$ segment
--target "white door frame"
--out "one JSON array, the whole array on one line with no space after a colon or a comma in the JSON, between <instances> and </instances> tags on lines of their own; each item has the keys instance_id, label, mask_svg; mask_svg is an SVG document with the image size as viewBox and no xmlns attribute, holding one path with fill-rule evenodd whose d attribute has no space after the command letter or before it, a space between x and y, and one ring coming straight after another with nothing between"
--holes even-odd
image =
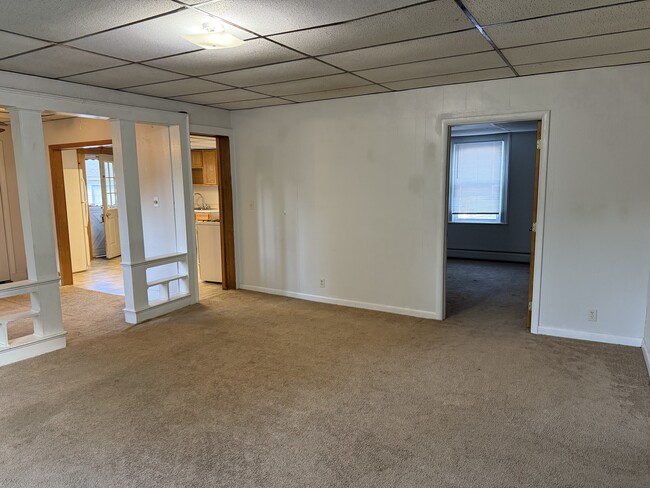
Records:
<instances>
[{"instance_id":1,"label":"white door frame","mask_svg":"<svg viewBox=\"0 0 650 488\"><path fill-rule=\"evenodd\" d=\"M538 197L535 251L535 255L531 257L534 261L531 332L536 334L539 326L543 261L543 254L545 211L550 115L550 110L542 111L522 112L499 114L488 113L484 114L467 116L458 114L445 116L442 120L442 130L441 161L444 161L441 181L442 187L440 193L439 207L442 226L442 231L439 237L438 246L442 272L437 277L437 286L438 292L436 309L440 311L442 321L446 316L447 232L448 218L449 160L449 148L451 127L460 125L496 122L509 122L541 120L542 124L540 151L540 161L538 181Z\"/></svg>"}]
</instances>

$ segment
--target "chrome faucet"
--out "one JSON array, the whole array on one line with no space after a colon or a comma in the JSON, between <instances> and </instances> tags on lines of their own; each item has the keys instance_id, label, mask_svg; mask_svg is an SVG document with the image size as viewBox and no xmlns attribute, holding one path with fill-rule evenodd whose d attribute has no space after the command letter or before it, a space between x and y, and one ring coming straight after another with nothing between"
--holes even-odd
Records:
<instances>
[{"instance_id":1,"label":"chrome faucet","mask_svg":"<svg viewBox=\"0 0 650 488\"><path fill-rule=\"evenodd\" d=\"M204 209L209 209L209 207L205 202L205 200L202 194L198 192L194 192L194 208L197 209L206 210ZM201 205L197 205L197 196L200 197Z\"/></svg>"}]
</instances>

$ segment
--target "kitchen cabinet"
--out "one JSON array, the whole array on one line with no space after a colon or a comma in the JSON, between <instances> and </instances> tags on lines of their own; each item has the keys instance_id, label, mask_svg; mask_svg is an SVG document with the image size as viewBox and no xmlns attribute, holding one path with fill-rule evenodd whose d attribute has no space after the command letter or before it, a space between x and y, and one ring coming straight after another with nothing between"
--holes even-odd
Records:
<instances>
[{"instance_id":1,"label":"kitchen cabinet","mask_svg":"<svg viewBox=\"0 0 650 488\"><path fill-rule=\"evenodd\" d=\"M200 149L191 150L192 168L192 181L194 185L218 186L218 172L217 168L218 156L217 151L213 149L206 150Z\"/></svg>"}]
</instances>

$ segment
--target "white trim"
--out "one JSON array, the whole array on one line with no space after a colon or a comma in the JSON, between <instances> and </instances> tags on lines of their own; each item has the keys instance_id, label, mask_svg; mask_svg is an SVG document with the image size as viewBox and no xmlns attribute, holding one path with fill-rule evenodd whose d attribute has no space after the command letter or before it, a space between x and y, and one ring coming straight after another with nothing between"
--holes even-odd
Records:
<instances>
[{"instance_id":1,"label":"white trim","mask_svg":"<svg viewBox=\"0 0 650 488\"><path fill-rule=\"evenodd\" d=\"M583 340L597 342L629 346L640 347L642 344L642 338L597 333L568 329L563 329L551 327L546 327L540 325L534 333L540 335Z\"/></svg>"},{"instance_id":2,"label":"white trim","mask_svg":"<svg viewBox=\"0 0 650 488\"><path fill-rule=\"evenodd\" d=\"M138 324L144 321L158 317L188 306L197 303L190 293L176 298L172 297L169 301L165 301L160 303L154 303L151 305L138 311L135 310L123 309L125 316L125 321L130 324Z\"/></svg>"},{"instance_id":3,"label":"white trim","mask_svg":"<svg viewBox=\"0 0 650 488\"><path fill-rule=\"evenodd\" d=\"M32 335L25 338L16 339L11 347L4 349L0 349L0 366L3 366L34 357L66 347L66 332L61 332L49 336L41 337ZM26 342L20 343L21 339Z\"/></svg>"},{"instance_id":4,"label":"white trim","mask_svg":"<svg viewBox=\"0 0 650 488\"><path fill-rule=\"evenodd\" d=\"M239 288L245 290L270 294L316 302L377 311L428 319L438 320L438 315L434 312L371 303L309 294L257 286L241 284Z\"/></svg>"},{"instance_id":5,"label":"white trim","mask_svg":"<svg viewBox=\"0 0 650 488\"><path fill-rule=\"evenodd\" d=\"M452 114L445 116L442 120L442 140L440 157L443 162L439 193L439 214L443 227L438 240L438 261L441 265L441 271L436 278L438 292L436 298L436 309L443 321L446 315L446 251L447 228L448 184L449 162L448 158L451 126L495 122L514 122L519 121L542 120L542 126L538 185L537 220L535 250L535 255L530 257L534 260L535 272L533 278L533 286L531 332L536 333L539 325L542 282L544 229L549 135L550 110L542 111L507 113L497 114L487 112L469 116L462 114Z\"/></svg>"},{"instance_id":6,"label":"white trim","mask_svg":"<svg viewBox=\"0 0 650 488\"><path fill-rule=\"evenodd\" d=\"M642 352L645 360L648 371L649 377L650 375L650 347L648 343L645 338L644 338L641 345Z\"/></svg>"}]
</instances>

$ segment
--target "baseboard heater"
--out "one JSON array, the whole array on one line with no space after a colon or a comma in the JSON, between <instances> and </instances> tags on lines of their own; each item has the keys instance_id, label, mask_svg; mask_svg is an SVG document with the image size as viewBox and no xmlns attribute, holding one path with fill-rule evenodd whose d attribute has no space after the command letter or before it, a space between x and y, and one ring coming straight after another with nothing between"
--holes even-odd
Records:
<instances>
[{"instance_id":1,"label":"baseboard heater","mask_svg":"<svg viewBox=\"0 0 650 488\"><path fill-rule=\"evenodd\" d=\"M530 262L530 253L523 253L499 251L468 250L464 249L450 249L447 250L447 256L451 258L471 259L509 262L528 263Z\"/></svg>"}]
</instances>

